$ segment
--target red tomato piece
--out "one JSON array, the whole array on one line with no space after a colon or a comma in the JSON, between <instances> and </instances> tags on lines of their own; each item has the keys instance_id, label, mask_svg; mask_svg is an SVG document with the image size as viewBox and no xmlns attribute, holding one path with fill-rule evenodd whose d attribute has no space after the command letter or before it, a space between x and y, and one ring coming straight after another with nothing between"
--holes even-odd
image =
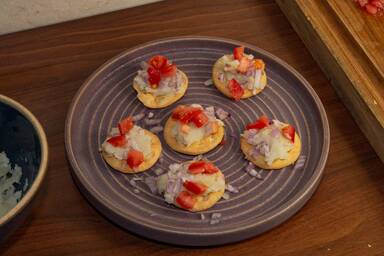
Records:
<instances>
[{"instance_id":1,"label":"red tomato piece","mask_svg":"<svg viewBox=\"0 0 384 256\"><path fill-rule=\"evenodd\" d=\"M161 79L161 75L159 70L155 69L155 68L150 66L147 70L148 76L148 80L151 86L151 87L156 88L159 83Z\"/></svg>"},{"instance_id":2,"label":"red tomato piece","mask_svg":"<svg viewBox=\"0 0 384 256\"><path fill-rule=\"evenodd\" d=\"M130 168L134 168L139 166L140 164L144 162L144 156L142 152L135 150L130 150L128 153L127 159L127 163Z\"/></svg>"},{"instance_id":3,"label":"red tomato piece","mask_svg":"<svg viewBox=\"0 0 384 256\"><path fill-rule=\"evenodd\" d=\"M186 189L196 195L200 195L204 193L207 189L207 186L203 185L205 184L200 184L192 181L188 181L188 180L184 182L183 185Z\"/></svg>"},{"instance_id":4,"label":"red tomato piece","mask_svg":"<svg viewBox=\"0 0 384 256\"><path fill-rule=\"evenodd\" d=\"M107 142L114 146L115 147L123 147L126 143L127 142L125 136L126 135L119 135L108 139Z\"/></svg>"},{"instance_id":5,"label":"red tomato piece","mask_svg":"<svg viewBox=\"0 0 384 256\"><path fill-rule=\"evenodd\" d=\"M228 86L232 97L237 101L240 100L244 93L244 89L241 86L235 79L231 79L229 82Z\"/></svg>"},{"instance_id":6,"label":"red tomato piece","mask_svg":"<svg viewBox=\"0 0 384 256\"><path fill-rule=\"evenodd\" d=\"M204 167L205 169L204 173L207 174L212 174L218 172L218 168L213 165L212 163L206 162Z\"/></svg>"},{"instance_id":7,"label":"red tomato piece","mask_svg":"<svg viewBox=\"0 0 384 256\"><path fill-rule=\"evenodd\" d=\"M195 116L198 116L201 112L202 114L202 109L188 106L179 106L173 111L172 118L173 118L180 121L180 122L184 124L188 124Z\"/></svg>"},{"instance_id":8,"label":"red tomato piece","mask_svg":"<svg viewBox=\"0 0 384 256\"><path fill-rule=\"evenodd\" d=\"M134 124L133 120L131 116L128 117L119 122L118 127L121 135L123 135L129 132L130 130L134 125Z\"/></svg>"},{"instance_id":9,"label":"red tomato piece","mask_svg":"<svg viewBox=\"0 0 384 256\"><path fill-rule=\"evenodd\" d=\"M285 127L282 130L283 135L288 139L291 140L292 143L294 143L295 137L295 130L293 126L289 125Z\"/></svg>"},{"instance_id":10,"label":"red tomato piece","mask_svg":"<svg viewBox=\"0 0 384 256\"><path fill-rule=\"evenodd\" d=\"M370 4L366 4L365 7L366 11L370 14L374 14L373 15L377 13L378 11L378 7L375 6L375 5L368 3Z\"/></svg>"},{"instance_id":11,"label":"red tomato piece","mask_svg":"<svg viewBox=\"0 0 384 256\"><path fill-rule=\"evenodd\" d=\"M242 46L238 47L237 46L234 50L233 55L234 55L234 59L239 60L243 57L244 53L244 47Z\"/></svg>"},{"instance_id":12,"label":"red tomato piece","mask_svg":"<svg viewBox=\"0 0 384 256\"><path fill-rule=\"evenodd\" d=\"M194 162L190 164L188 168L188 172L192 174L197 174L204 173L205 171L205 164L207 164L203 161L196 161L198 162Z\"/></svg>"},{"instance_id":13,"label":"red tomato piece","mask_svg":"<svg viewBox=\"0 0 384 256\"><path fill-rule=\"evenodd\" d=\"M194 114L192 120L191 120L196 126L197 127L199 128L203 126L208 123L208 118L202 111L200 112L194 112L198 114Z\"/></svg>"},{"instance_id":14,"label":"red tomato piece","mask_svg":"<svg viewBox=\"0 0 384 256\"><path fill-rule=\"evenodd\" d=\"M176 69L176 65L172 64L171 65L167 65L163 67L160 69L161 75L166 77L171 76L172 76L176 73L177 67Z\"/></svg>"},{"instance_id":15,"label":"red tomato piece","mask_svg":"<svg viewBox=\"0 0 384 256\"><path fill-rule=\"evenodd\" d=\"M378 0L372 0L370 3L370 4L375 6L380 9L383 9L384 5L384 3L382 1Z\"/></svg>"},{"instance_id":16,"label":"red tomato piece","mask_svg":"<svg viewBox=\"0 0 384 256\"><path fill-rule=\"evenodd\" d=\"M200 173L208 174L212 174L218 172L218 169L212 163L203 161L198 161L190 164L188 168L188 172L192 174L202 174Z\"/></svg>"},{"instance_id":17,"label":"red tomato piece","mask_svg":"<svg viewBox=\"0 0 384 256\"><path fill-rule=\"evenodd\" d=\"M267 117L264 115L262 116L255 122L247 125L246 128L247 130L254 129L261 129L268 126L269 125L269 121L268 117Z\"/></svg>"},{"instance_id":18,"label":"red tomato piece","mask_svg":"<svg viewBox=\"0 0 384 256\"><path fill-rule=\"evenodd\" d=\"M196 198L190 193L186 191L181 191L176 199L176 202L181 208L189 210L190 209L192 209L196 202Z\"/></svg>"},{"instance_id":19,"label":"red tomato piece","mask_svg":"<svg viewBox=\"0 0 384 256\"><path fill-rule=\"evenodd\" d=\"M150 65L154 68L158 70L160 70L164 67L168 65L168 59L166 57L159 55L155 55L157 56L154 56L150 59L149 64Z\"/></svg>"}]
</instances>

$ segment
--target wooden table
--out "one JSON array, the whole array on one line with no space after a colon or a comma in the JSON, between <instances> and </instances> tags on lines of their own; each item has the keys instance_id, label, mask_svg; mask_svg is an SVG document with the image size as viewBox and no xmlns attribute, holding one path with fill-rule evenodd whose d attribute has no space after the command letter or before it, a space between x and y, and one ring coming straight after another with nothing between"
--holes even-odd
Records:
<instances>
[{"instance_id":1,"label":"wooden table","mask_svg":"<svg viewBox=\"0 0 384 256\"><path fill-rule=\"evenodd\" d=\"M276 4L271 1L239 1L225 0L203 1L171 0L163 2L118 12L0 37L0 92L19 101L33 111L45 128L50 146L50 165L46 181L33 210L24 225L15 232L6 243L0 246L0 253L7 255L180 255L370 255L384 255L384 217L384 167L323 74L301 42ZM72 98L83 81L102 63L125 49L150 40L178 35L205 35L226 37L254 44L278 56L296 68L312 85L324 103L329 118L331 133L331 147L324 177L318 190L304 208L286 223L260 236L235 244L214 248L196 249L175 247L147 240L125 231L110 223L88 204L73 183L65 153L63 133L66 113Z\"/></svg>"}]
</instances>

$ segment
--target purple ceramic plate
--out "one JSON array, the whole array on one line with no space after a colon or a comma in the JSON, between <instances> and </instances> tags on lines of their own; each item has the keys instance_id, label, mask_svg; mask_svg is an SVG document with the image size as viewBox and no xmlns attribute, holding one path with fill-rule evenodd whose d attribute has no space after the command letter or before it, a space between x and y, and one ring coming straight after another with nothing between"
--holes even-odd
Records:
<instances>
[{"instance_id":1,"label":"purple ceramic plate","mask_svg":"<svg viewBox=\"0 0 384 256\"><path fill-rule=\"evenodd\" d=\"M291 67L276 57L254 46L244 43L224 39L204 37L183 37L168 39L147 43L126 51L109 61L97 70L83 85L74 98L67 117L65 140L68 158L73 169L73 176L83 194L106 217L127 230L155 240L179 245L208 246L230 243L254 236L273 228L289 218L303 206L314 192L320 181L329 150L329 127L324 109L317 95L305 79ZM171 163L189 160L193 157L174 152L164 142L162 134L158 134L163 144L163 160L146 172L134 175L125 175L111 169L103 160L98 151L109 129L121 119L129 115L152 112L165 123L175 105L182 104L196 103L219 107L229 112L232 116L225 120L226 128L226 144L204 155L222 169L228 183L239 189L239 193L230 193L230 198L226 200L221 199L214 207L201 213L192 213L167 205L161 196L152 194L146 184L140 181L130 182L134 178L156 176L155 171L158 167L165 169ZM293 124L302 140L302 154L306 159L304 167L300 168L288 167L278 171L260 171L261 180L251 176L244 171L247 162L240 151L239 136L246 125L262 114ZM203 83L211 78L212 64L221 56L232 51L238 45L246 45L246 51L265 61L268 78L268 87L260 94L248 99L236 102L225 97L212 85L207 86ZM187 74L189 81L189 88L185 96L178 102L164 109L154 111L145 108L137 98L131 84L141 62L156 54L165 55ZM210 224L212 213L221 213L219 223Z\"/></svg>"}]
</instances>

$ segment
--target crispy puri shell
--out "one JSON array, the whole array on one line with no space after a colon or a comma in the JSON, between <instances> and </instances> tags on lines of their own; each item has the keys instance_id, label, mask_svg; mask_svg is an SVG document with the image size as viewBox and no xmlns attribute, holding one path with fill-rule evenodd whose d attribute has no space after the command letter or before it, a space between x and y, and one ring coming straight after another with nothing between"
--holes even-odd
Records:
<instances>
[{"instance_id":1,"label":"crispy puri shell","mask_svg":"<svg viewBox=\"0 0 384 256\"><path fill-rule=\"evenodd\" d=\"M120 160L116 158L112 155L109 155L103 151L102 155L105 161L114 169L124 173L131 173L131 174L145 171L150 168L156 163L160 156L162 151L162 148L161 143L158 137L154 134L146 130L144 130L146 135L150 136L152 141L151 150L152 150L151 155L149 158L144 159L144 162L137 167L138 168L133 169L128 166L125 160Z\"/></svg>"},{"instance_id":2,"label":"crispy puri shell","mask_svg":"<svg viewBox=\"0 0 384 256\"><path fill-rule=\"evenodd\" d=\"M153 94L149 93L144 93L138 88L140 88L138 84L134 82L132 87L136 90L138 99L143 103L146 107L154 109L163 108L168 106L174 103L183 97L188 87L188 79L185 73L179 70L181 73L183 77L185 82L180 86L180 90L176 93L163 96L154 96Z\"/></svg>"},{"instance_id":3,"label":"crispy puri shell","mask_svg":"<svg viewBox=\"0 0 384 256\"><path fill-rule=\"evenodd\" d=\"M207 152L213 149L220 144L224 136L224 126L219 126L218 132L207 137L198 142L195 142L189 146L183 145L177 142L176 138L172 134L172 129L177 121L173 120L170 116L165 125L163 134L166 142L172 149L178 152L190 155L199 155Z\"/></svg>"},{"instance_id":4,"label":"crispy puri shell","mask_svg":"<svg viewBox=\"0 0 384 256\"><path fill-rule=\"evenodd\" d=\"M246 142L246 139L242 137L241 140L241 149L244 154L246 159L250 161L260 168L265 169L280 169L290 165L294 163L298 158L300 154L301 150L301 142L300 138L296 132L295 135L295 140L293 148L288 152L288 159L278 159L274 161L269 166L265 160L264 156L260 155L255 158L251 156L248 152L250 152L252 145Z\"/></svg>"},{"instance_id":5,"label":"crispy puri shell","mask_svg":"<svg viewBox=\"0 0 384 256\"><path fill-rule=\"evenodd\" d=\"M226 96L230 98L233 98L228 88L227 84L219 80L219 72L224 69L223 68L223 62L222 60L224 56L219 59L216 62L213 67L212 74L212 80L217 89ZM246 89L245 88L243 96L240 98L243 99L248 98L254 96L252 92L252 90ZM265 71L263 71L261 79L261 82L264 86L267 82L267 77ZM265 87L262 89L258 89L256 90L256 94L260 93Z\"/></svg>"},{"instance_id":6,"label":"crispy puri shell","mask_svg":"<svg viewBox=\"0 0 384 256\"><path fill-rule=\"evenodd\" d=\"M207 195L201 196L195 196L196 200L196 202L192 209L191 209L188 211L195 212L202 211L210 208L218 202L221 198L225 191L225 186L222 190L215 192L208 193ZM219 169L219 172L215 175L221 175L223 178L224 180L224 176L223 174ZM183 209L184 208L180 207L175 201L175 205L178 207Z\"/></svg>"}]
</instances>

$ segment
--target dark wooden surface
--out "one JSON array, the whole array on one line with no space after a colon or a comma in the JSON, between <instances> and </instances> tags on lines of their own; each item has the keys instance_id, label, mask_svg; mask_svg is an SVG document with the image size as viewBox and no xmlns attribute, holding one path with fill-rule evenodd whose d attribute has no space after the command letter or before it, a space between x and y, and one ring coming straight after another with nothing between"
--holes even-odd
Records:
<instances>
[{"instance_id":1,"label":"dark wooden surface","mask_svg":"<svg viewBox=\"0 0 384 256\"><path fill-rule=\"evenodd\" d=\"M45 128L50 146L50 166L45 184L28 219L0 248L0 254L9 255L218 255L384 255L384 185L384 167L342 103L274 1L236 1L228 0L202 1L172 0L137 8L0 37L0 92L17 100L32 110ZM324 177L318 190L304 208L286 223L260 236L243 242L215 248L196 249L175 247L150 241L127 232L113 225L95 211L82 196L73 183L65 154L63 133L66 114L70 101L81 84L95 69L108 59L127 48L158 38L180 35L205 35L225 37L248 42L265 49L278 56L296 68L312 85L324 103L329 118L331 133L331 147Z\"/></svg>"}]
</instances>

